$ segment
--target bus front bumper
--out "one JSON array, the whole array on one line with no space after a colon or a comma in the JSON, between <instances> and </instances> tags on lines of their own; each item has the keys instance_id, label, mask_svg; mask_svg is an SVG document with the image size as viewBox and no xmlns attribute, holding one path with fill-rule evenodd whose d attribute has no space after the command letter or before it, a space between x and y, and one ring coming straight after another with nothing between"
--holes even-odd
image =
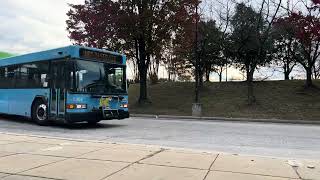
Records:
<instances>
[{"instance_id":1,"label":"bus front bumper","mask_svg":"<svg viewBox=\"0 0 320 180\"><path fill-rule=\"evenodd\" d=\"M120 110L114 111L107 111L105 110L104 112L100 111L96 112L76 113L66 113L66 121L69 123L81 122L88 121L92 121L109 120L117 119L119 120L131 117L128 111Z\"/></svg>"}]
</instances>

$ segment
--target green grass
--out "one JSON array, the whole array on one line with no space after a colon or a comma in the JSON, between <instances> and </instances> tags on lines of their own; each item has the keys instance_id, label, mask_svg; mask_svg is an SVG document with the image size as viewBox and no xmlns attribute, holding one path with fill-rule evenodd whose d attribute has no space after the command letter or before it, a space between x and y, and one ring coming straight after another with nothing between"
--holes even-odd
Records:
<instances>
[{"instance_id":1,"label":"green grass","mask_svg":"<svg viewBox=\"0 0 320 180\"><path fill-rule=\"evenodd\" d=\"M4 52L1 52L0 50L0 59L10 57L14 55Z\"/></svg>"},{"instance_id":2,"label":"green grass","mask_svg":"<svg viewBox=\"0 0 320 180\"><path fill-rule=\"evenodd\" d=\"M246 84L242 82L214 83L207 83L200 94L203 105L203 116L228 117L270 118L291 119L320 120L320 90L315 89L311 90L303 90L304 81L275 81L259 82L255 83L254 87L257 103L252 106L248 106L246 101L247 89ZM176 83L164 83L148 86L149 93L152 103L147 105L140 105L136 102L139 96L139 85L135 84L131 84L129 89L130 113L149 114L174 115L191 115L191 108L194 97L194 83ZM313 81L319 88L320 86L320 81Z\"/></svg>"}]
</instances>

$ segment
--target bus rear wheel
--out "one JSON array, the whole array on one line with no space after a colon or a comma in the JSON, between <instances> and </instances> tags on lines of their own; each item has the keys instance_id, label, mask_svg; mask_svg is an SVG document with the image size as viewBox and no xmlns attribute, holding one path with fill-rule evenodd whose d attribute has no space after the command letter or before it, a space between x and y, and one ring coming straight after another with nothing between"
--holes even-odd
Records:
<instances>
[{"instance_id":1,"label":"bus rear wheel","mask_svg":"<svg viewBox=\"0 0 320 180\"><path fill-rule=\"evenodd\" d=\"M42 125L43 126L48 124L48 107L47 103L46 103L41 100L36 100L32 107L32 118L38 125Z\"/></svg>"}]
</instances>

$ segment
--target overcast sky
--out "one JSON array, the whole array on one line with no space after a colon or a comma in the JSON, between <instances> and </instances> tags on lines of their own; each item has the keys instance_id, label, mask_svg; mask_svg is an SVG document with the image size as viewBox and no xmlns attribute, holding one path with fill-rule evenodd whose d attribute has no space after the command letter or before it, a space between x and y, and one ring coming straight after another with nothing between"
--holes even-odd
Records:
<instances>
[{"instance_id":1,"label":"overcast sky","mask_svg":"<svg viewBox=\"0 0 320 180\"><path fill-rule=\"evenodd\" d=\"M38 51L70 45L71 43L68 37L68 34L66 30L66 24L65 22L67 18L66 14L69 9L68 3L75 4L81 4L85 0L8 0L2 0L0 7L0 51L3 51L16 54L21 54ZM269 76L273 74L272 79L282 79L282 74L278 72L275 73L269 70L261 70L261 74L256 72L256 76ZM230 68L228 74L229 79L232 77L237 79L243 76L236 70L234 68ZM163 77L167 77L167 75L163 68L160 68L159 76ZM211 79L216 80L219 78L213 73ZM132 70L129 66L128 75L131 76Z\"/></svg>"},{"instance_id":2,"label":"overcast sky","mask_svg":"<svg viewBox=\"0 0 320 180\"><path fill-rule=\"evenodd\" d=\"M69 8L67 3L74 3L78 4L83 2L85 0L28 0L30 1L22 0L2 0L0 7L0 51L4 51L12 53L21 54L36 51L59 47L71 44L67 36L66 26L65 22L67 18L66 14Z\"/></svg>"}]
</instances>

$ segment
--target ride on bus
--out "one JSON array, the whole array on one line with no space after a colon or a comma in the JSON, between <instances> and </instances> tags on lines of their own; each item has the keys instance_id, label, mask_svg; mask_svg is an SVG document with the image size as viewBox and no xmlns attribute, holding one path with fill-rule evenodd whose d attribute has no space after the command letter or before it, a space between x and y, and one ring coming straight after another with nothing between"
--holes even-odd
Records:
<instances>
[{"instance_id":1,"label":"ride on bus","mask_svg":"<svg viewBox=\"0 0 320 180\"><path fill-rule=\"evenodd\" d=\"M61 48L19 56L4 59L0 59L0 114L5 114L23 116L31 118L40 125L45 125L52 121L62 121L68 123L83 122L85 121L91 124L95 124L102 120L123 119L129 117L126 69L126 56L117 53L98 49L77 46L70 46Z\"/></svg>"}]
</instances>

